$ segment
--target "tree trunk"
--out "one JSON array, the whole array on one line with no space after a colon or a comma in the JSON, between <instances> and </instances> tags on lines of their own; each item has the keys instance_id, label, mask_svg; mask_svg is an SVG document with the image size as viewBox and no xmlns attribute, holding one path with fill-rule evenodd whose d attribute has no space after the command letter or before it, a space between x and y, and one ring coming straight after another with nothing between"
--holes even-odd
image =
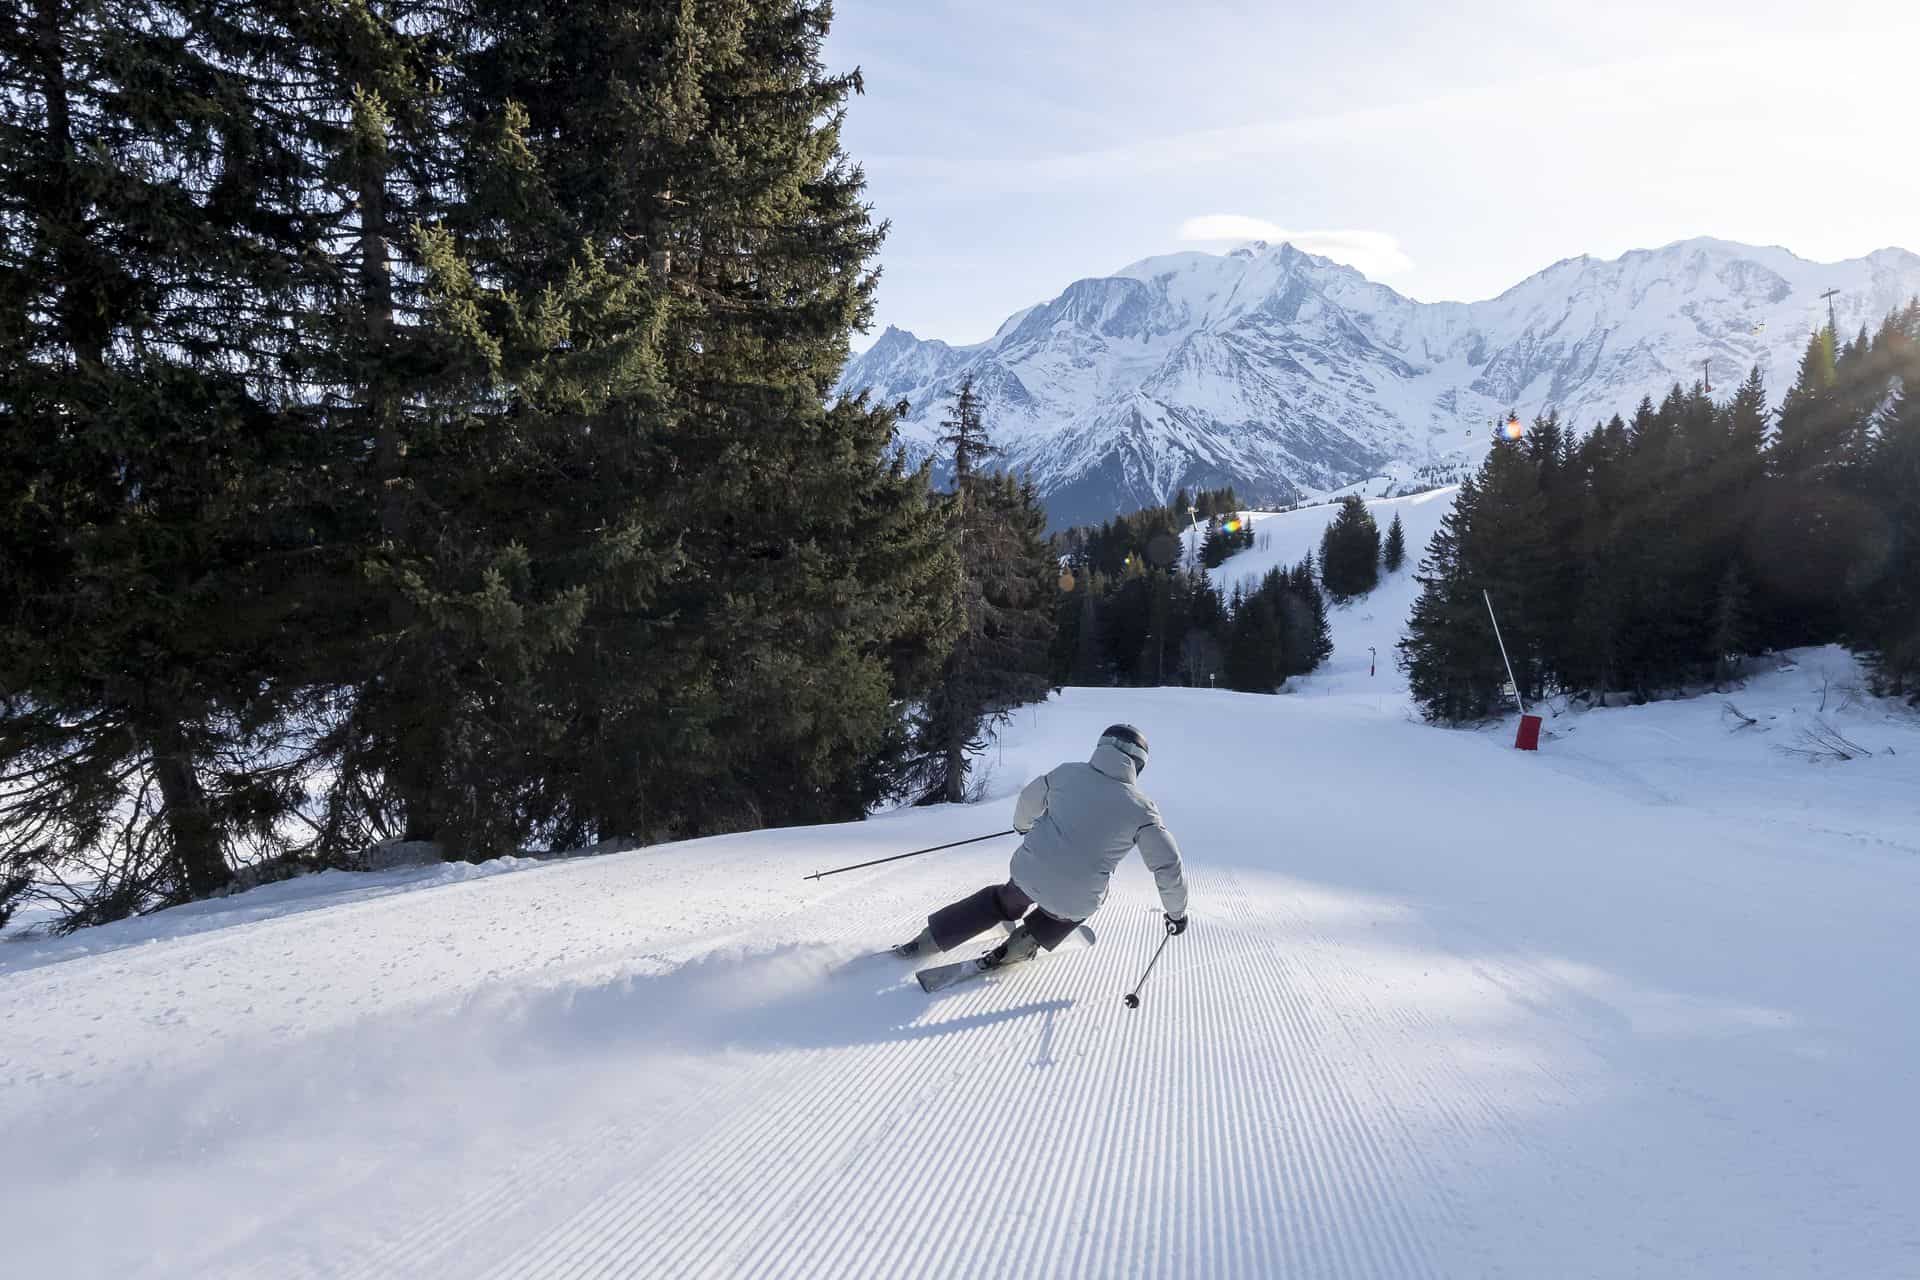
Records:
<instances>
[{"instance_id":1,"label":"tree trunk","mask_svg":"<svg viewBox=\"0 0 1920 1280\"><path fill-rule=\"evenodd\" d=\"M957 733L950 737L946 750L945 799L952 803L964 803L967 766L965 743L961 736Z\"/></svg>"},{"instance_id":2,"label":"tree trunk","mask_svg":"<svg viewBox=\"0 0 1920 1280\"><path fill-rule=\"evenodd\" d=\"M381 539L393 554L405 545L409 532L404 443L390 373L394 305L387 191L389 149L385 121L362 119L358 179L359 261L365 349L363 404L374 441L374 479L380 490L378 504ZM436 744L411 744L392 765L391 782L405 813L404 840L436 841L443 819L437 799L438 762ZM403 660L396 675L397 728L403 737L433 739L426 725L430 701L417 666ZM388 602L393 632L403 635L415 620L413 607L395 587Z\"/></svg>"},{"instance_id":3,"label":"tree trunk","mask_svg":"<svg viewBox=\"0 0 1920 1280\"><path fill-rule=\"evenodd\" d=\"M204 792L177 722L168 719L148 732L155 776L165 804L162 816L169 833L173 865L179 882L193 900L208 897L226 886L232 878Z\"/></svg>"},{"instance_id":4,"label":"tree trunk","mask_svg":"<svg viewBox=\"0 0 1920 1280\"><path fill-rule=\"evenodd\" d=\"M114 323L110 304L125 301L110 295L111 286L98 251L86 240L86 202L75 174L77 152L72 135L72 112L65 60L62 0L37 0L33 12L34 42L46 112L42 190L45 215L41 222L50 240L59 298L55 312L61 336L78 365L99 367L105 360ZM161 713L144 734L164 803L161 819L166 825L176 883L193 899L212 895L232 880L215 823L176 715Z\"/></svg>"}]
</instances>

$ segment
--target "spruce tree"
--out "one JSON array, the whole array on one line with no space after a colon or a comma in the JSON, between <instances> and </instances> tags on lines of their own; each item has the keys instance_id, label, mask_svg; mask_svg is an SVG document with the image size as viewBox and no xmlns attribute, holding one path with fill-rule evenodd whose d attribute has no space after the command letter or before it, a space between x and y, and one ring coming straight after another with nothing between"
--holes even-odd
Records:
<instances>
[{"instance_id":1,"label":"spruce tree","mask_svg":"<svg viewBox=\"0 0 1920 1280\"><path fill-rule=\"evenodd\" d=\"M1755 365L1729 402L1727 408L1728 452L1733 456L1747 461L1748 465L1756 468L1765 448L1770 416L1764 382L1760 368Z\"/></svg>"},{"instance_id":2,"label":"spruce tree","mask_svg":"<svg viewBox=\"0 0 1920 1280\"><path fill-rule=\"evenodd\" d=\"M1558 680L1557 657L1571 646L1571 619L1577 608L1580 586L1580 560L1571 550L1577 542L1584 498L1584 481L1572 432L1563 428L1556 412L1551 411L1533 421L1526 434L1526 453L1532 464L1541 503L1545 539L1554 550L1544 567L1536 609L1543 652L1554 657L1548 661L1548 680Z\"/></svg>"},{"instance_id":3,"label":"spruce tree","mask_svg":"<svg viewBox=\"0 0 1920 1280\"><path fill-rule=\"evenodd\" d=\"M1323 596L1310 552L1288 573L1288 590L1293 603L1292 616L1294 631L1289 638L1288 653L1292 668L1290 674L1307 674L1324 662L1334 652L1325 597Z\"/></svg>"},{"instance_id":4,"label":"spruce tree","mask_svg":"<svg viewBox=\"0 0 1920 1280\"><path fill-rule=\"evenodd\" d=\"M1379 530L1363 499L1350 495L1343 500L1335 517L1324 532L1320 546L1320 570L1327 592L1338 602L1370 592L1378 584L1381 547Z\"/></svg>"},{"instance_id":5,"label":"spruce tree","mask_svg":"<svg viewBox=\"0 0 1920 1280\"><path fill-rule=\"evenodd\" d=\"M825 400L852 331L870 315L874 277L868 265L882 235L864 210L860 173L839 150L840 112L859 81L821 68L826 5L763 2L676 8L600 2L547 10L489 4L484 25L498 34L461 83L476 105L461 110L489 166L474 172L472 214L446 220L460 257L510 264L481 274L473 309L508 349L556 356L505 410L539 426L526 461L547 477L494 531L527 544L545 600L581 599L577 639L530 668L558 738L519 822L549 821L557 837L646 839L858 814L887 780L902 708L925 688L957 624L950 515L892 450L892 407ZM553 315L558 334L534 327Z\"/></svg>"},{"instance_id":6,"label":"spruce tree","mask_svg":"<svg viewBox=\"0 0 1920 1280\"><path fill-rule=\"evenodd\" d=\"M1387 574L1397 573L1405 561L1405 532L1400 514L1396 511L1387 531L1382 549L1382 567Z\"/></svg>"},{"instance_id":7,"label":"spruce tree","mask_svg":"<svg viewBox=\"0 0 1920 1280\"><path fill-rule=\"evenodd\" d=\"M237 860L285 851L283 818L298 800L299 743L286 736L307 702L300 671L309 643L316 547L334 519L325 493L344 456L310 401L300 300L317 230L301 200L314 160L271 110L246 33L213 21L203 5L36 2L0 33L0 403L0 543L0 764L11 779L3 827L13 855L53 857L87 878L71 924L102 919L223 889Z\"/></svg>"},{"instance_id":8,"label":"spruce tree","mask_svg":"<svg viewBox=\"0 0 1920 1280\"><path fill-rule=\"evenodd\" d=\"M1499 703L1507 672L1486 610L1490 594L1521 696L1532 703L1554 679L1550 620L1542 615L1542 601L1550 596L1557 550L1549 543L1536 461L1524 445L1496 435L1477 475L1463 486L1430 546L1416 579L1422 588L1399 648L1412 693L1429 719L1452 722L1487 716Z\"/></svg>"},{"instance_id":9,"label":"spruce tree","mask_svg":"<svg viewBox=\"0 0 1920 1280\"><path fill-rule=\"evenodd\" d=\"M1073 662L1069 682L1081 685L1105 685L1107 681L1103 658L1102 616L1099 603L1104 582L1090 573L1085 576L1078 600L1079 622L1075 641Z\"/></svg>"},{"instance_id":10,"label":"spruce tree","mask_svg":"<svg viewBox=\"0 0 1920 1280\"><path fill-rule=\"evenodd\" d=\"M1615 629L1616 678L1641 696L1678 685L1696 669L1705 653L1704 637L1718 568L1703 573L1700 537L1705 514L1688 488L1692 481L1694 400L1676 384L1656 409L1644 403L1629 431L1627 451L1619 460L1622 506L1615 514L1609 565L1627 588L1615 601L1624 611Z\"/></svg>"},{"instance_id":11,"label":"spruce tree","mask_svg":"<svg viewBox=\"0 0 1920 1280\"><path fill-rule=\"evenodd\" d=\"M1738 561L1729 561L1714 595L1711 634L1709 643L1714 655L1714 677L1716 684L1723 685L1732 678L1735 658L1748 644L1747 589Z\"/></svg>"},{"instance_id":12,"label":"spruce tree","mask_svg":"<svg viewBox=\"0 0 1920 1280\"><path fill-rule=\"evenodd\" d=\"M702 0L672 9L612 2L530 9L493 0L295 5L73 5L45 0L30 27L0 26L6 97L0 103L0 217L35 207L45 216L2 245L0 336L0 475L29 500L0 513L7 541L0 753L47 781L34 794L70 849L102 849L115 813L158 814L162 838L128 840L166 863L108 909L216 890L240 847L271 852L294 805L316 808L323 848L404 832L464 854L614 836L650 838L861 812L888 787L907 708L922 697L958 627L951 513L894 448L891 407L826 400L853 329L869 319L879 236L837 133L857 77L823 70L824 3ZM1004 496L1025 555L1039 563L1037 503ZM299 780L317 770L334 786L309 802Z\"/></svg>"},{"instance_id":13,"label":"spruce tree","mask_svg":"<svg viewBox=\"0 0 1920 1280\"><path fill-rule=\"evenodd\" d=\"M1581 482L1572 544L1567 548L1574 576L1574 602L1570 626L1556 664L1560 681L1566 688L1596 692L1603 697L1621 686L1620 673L1630 592L1624 544L1638 531L1631 505L1635 498L1626 473L1630 434L1624 420L1616 414L1579 443L1574 466Z\"/></svg>"},{"instance_id":14,"label":"spruce tree","mask_svg":"<svg viewBox=\"0 0 1920 1280\"><path fill-rule=\"evenodd\" d=\"M1233 535L1226 529L1224 520L1219 515L1209 516L1201 552L1201 563L1207 569L1217 568L1232 554L1239 549L1234 542Z\"/></svg>"},{"instance_id":15,"label":"spruce tree","mask_svg":"<svg viewBox=\"0 0 1920 1280\"><path fill-rule=\"evenodd\" d=\"M1884 692L1920 704L1920 343L1909 347L1903 389L1880 418L1868 470L1880 508L1888 514L1893 552L1863 611L1858 630L1877 686Z\"/></svg>"},{"instance_id":16,"label":"spruce tree","mask_svg":"<svg viewBox=\"0 0 1920 1280\"><path fill-rule=\"evenodd\" d=\"M1245 692L1273 693L1287 677L1286 630L1283 613L1286 590L1279 570L1272 570L1251 592L1245 592L1232 607L1224 660L1224 681L1229 688Z\"/></svg>"},{"instance_id":17,"label":"spruce tree","mask_svg":"<svg viewBox=\"0 0 1920 1280\"><path fill-rule=\"evenodd\" d=\"M1562 565L1552 541L1545 498L1541 491L1537 465L1523 444L1496 439L1476 479L1476 497L1464 550L1468 582L1491 595L1521 697L1529 704L1540 699L1554 678L1550 645L1555 621L1556 579ZM1492 640L1491 621L1481 635Z\"/></svg>"},{"instance_id":18,"label":"spruce tree","mask_svg":"<svg viewBox=\"0 0 1920 1280\"><path fill-rule=\"evenodd\" d=\"M1185 626L1179 642L1180 667L1187 684L1194 687L1209 687L1220 674L1225 656L1223 642L1226 620L1225 601L1205 573L1193 572L1183 575L1182 592L1185 603Z\"/></svg>"},{"instance_id":19,"label":"spruce tree","mask_svg":"<svg viewBox=\"0 0 1920 1280\"><path fill-rule=\"evenodd\" d=\"M1863 500L1859 456L1870 418L1850 416L1858 393L1840 385L1834 334L1825 328L1811 337L1795 383L1783 400L1767 455L1767 476L1749 538L1757 604L1767 642L1776 646L1828 643L1843 640L1859 604L1859 569L1877 554L1882 522ZM1849 372L1861 373L1861 361L1850 356Z\"/></svg>"},{"instance_id":20,"label":"spruce tree","mask_svg":"<svg viewBox=\"0 0 1920 1280\"><path fill-rule=\"evenodd\" d=\"M1840 464L1845 435L1842 398L1839 393L1835 335L1829 327L1812 333L1802 356L1796 381L1786 394L1778 416L1778 432L1770 460L1775 474L1784 478L1817 479Z\"/></svg>"},{"instance_id":21,"label":"spruce tree","mask_svg":"<svg viewBox=\"0 0 1920 1280\"><path fill-rule=\"evenodd\" d=\"M963 383L942 436L953 452L954 490L950 498L950 527L962 570L955 598L961 629L926 701L915 735L911 784L920 803L965 801L971 757L984 748L986 730L1018 706L1045 696L1052 635L1056 568L1043 536L1046 516L1033 486L981 468L995 452L982 426L980 406L969 381Z\"/></svg>"},{"instance_id":22,"label":"spruce tree","mask_svg":"<svg viewBox=\"0 0 1920 1280\"><path fill-rule=\"evenodd\" d=\"M1475 478L1462 482L1452 509L1444 516L1422 560L1416 579L1422 588L1410 614L1406 632L1398 644L1399 662L1408 677L1410 693L1429 721L1455 723L1484 717L1493 710L1506 675L1485 617L1485 606L1468 560L1468 544L1480 500Z\"/></svg>"}]
</instances>

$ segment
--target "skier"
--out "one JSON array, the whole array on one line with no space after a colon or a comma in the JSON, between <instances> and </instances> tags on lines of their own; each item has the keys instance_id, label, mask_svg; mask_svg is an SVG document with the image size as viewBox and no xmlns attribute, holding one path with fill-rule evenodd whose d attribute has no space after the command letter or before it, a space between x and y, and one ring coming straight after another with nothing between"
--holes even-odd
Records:
<instances>
[{"instance_id":1,"label":"skier","mask_svg":"<svg viewBox=\"0 0 1920 1280\"><path fill-rule=\"evenodd\" d=\"M1104 730L1088 763L1066 762L1029 783L1018 798L1013 825L1025 838L1012 856L1009 881L986 887L933 913L918 937L894 948L899 956L918 959L949 950L1001 922L1019 922L1005 941L982 959L983 967L997 967L1031 958L1041 948L1054 950L1103 903L1111 874L1130 848L1137 846L1156 879L1168 934L1178 935L1187 929L1187 892L1178 847L1151 800L1134 785L1149 759L1146 735L1130 724L1116 724Z\"/></svg>"}]
</instances>

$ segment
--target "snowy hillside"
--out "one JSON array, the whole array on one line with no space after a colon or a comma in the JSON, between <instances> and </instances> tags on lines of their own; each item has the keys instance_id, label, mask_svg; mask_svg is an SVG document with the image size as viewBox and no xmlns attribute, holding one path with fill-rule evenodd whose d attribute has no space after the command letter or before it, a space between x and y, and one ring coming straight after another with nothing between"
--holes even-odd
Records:
<instances>
[{"instance_id":1,"label":"snowy hillside","mask_svg":"<svg viewBox=\"0 0 1920 1280\"><path fill-rule=\"evenodd\" d=\"M1367 506L1383 536L1397 513L1405 533L1406 561L1398 572L1384 575L1376 590L1347 604L1330 606L1329 623L1334 639L1334 654L1317 672L1294 683L1303 688L1322 691L1391 693L1403 697L1407 683L1396 667L1396 649L1419 589L1414 577L1429 541L1453 505L1457 485L1405 497L1368 499ZM1338 504L1324 504L1287 512L1244 511L1240 516L1252 524L1256 545L1228 558L1210 574L1220 591L1230 594L1235 586L1252 586L1271 569L1292 567L1311 551L1317 558L1321 536L1338 511Z\"/></svg>"},{"instance_id":2,"label":"snowy hillside","mask_svg":"<svg viewBox=\"0 0 1920 1280\"><path fill-rule=\"evenodd\" d=\"M1560 1276L1920 1275L1920 1107L1912 907L1920 895L1920 723L1841 692L1853 668L1823 650L1735 695L1754 727L1734 730L1713 699L1564 717L1539 755L1513 753L1502 734L1431 730L1350 671L1300 697L1185 690L1075 690L1021 715L991 756L991 801L906 812L855 826L761 832L568 862L313 878L56 940L0 938L0 1225L8 1275L77 1277ZM1123 865L1093 947L929 998L899 962L860 954L911 933L929 908L1005 874L1007 841L813 881L809 871L1005 827L1016 787L1123 717L1144 725L1157 747L1145 781L1187 850L1195 926L1169 945L1135 1012L1120 1003L1162 935L1148 873ZM1824 696L1830 720L1877 755L1823 767L1781 754ZM1272 517L1278 560L1309 521ZM1408 501L1409 526L1444 504Z\"/></svg>"},{"instance_id":3,"label":"snowy hillside","mask_svg":"<svg viewBox=\"0 0 1920 1280\"><path fill-rule=\"evenodd\" d=\"M1710 371L1715 387L1730 387L1757 363L1777 401L1789 385L1809 331L1825 321L1828 288L1844 333L1875 323L1920 292L1920 256L1893 248L1833 265L1808 262L1783 249L1697 238L1603 262L1585 257L1559 262L1488 302L1416 303L1349 268L1291 247L1256 242L1224 256L1182 253L1146 259L1105 278L1076 281L1056 298L1016 313L985 343L959 348L891 328L845 369L838 388L912 406L902 439L926 453L961 377L972 376L986 400L988 422L1010 465L1035 476L1056 525L1089 522L1168 499L1177 488L1234 483L1248 500L1275 506L1379 472L1391 463L1441 466L1478 460L1491 419L1516 407L1526 417L1553 407L1578 430Z\"/></svg>"}]
</instances>

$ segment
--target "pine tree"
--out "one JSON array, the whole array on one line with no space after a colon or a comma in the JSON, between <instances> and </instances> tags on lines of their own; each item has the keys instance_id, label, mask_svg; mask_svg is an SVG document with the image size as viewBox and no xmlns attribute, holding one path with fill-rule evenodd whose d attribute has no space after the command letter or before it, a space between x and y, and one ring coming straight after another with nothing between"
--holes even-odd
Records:
<instances>
[{"instance_id":1,"label":"pine tree","mask_svg":"<svg viewBox=\"0 0 1920 1280\"><path fill-rule=\"evenodd\" d=\"M1629 598L1628 556L1623 549L1638 532L1632 504L1636 499L1626 473L1630 451L1629 428L1617 414L1582 440L1576 453L1575 470L1580 480L1572 540L1567 552L1572 563L1574 603L1569 627L1556 663L1558 679L1566 688L1594 692L1603 697L1621 686L1620 674Z\"/></svg>"},{"instance_id":2,"label":"pine tree","mask_svg":"<svg viewBox=\"0 0 1920 1280\"><path fill-rule=\"evenodd\" d=\"M38 207L37 231L0 240L1 476L35 500L0 514L13 556L1 564L0 753L49 779L38 795L74 849L103 848L103 814L157 814L163 839L127 841L167 861L108 910L217 889L238 846L275 848L306 769L332 776L314 848L404 831L463 853L614 836L649 838L862 812L888 786L907 707L922 698L958 627L951 512L894 450L892 408L826 399L853 330L870 316L878 238L837 131L858 78L821 69L826 5L788 0L524 7L491 0L353 0L316 17L310 7L45 3L29 28L0 23L0 67L29 91L0 98L0 217ZM999 495L1030 561L1040 560L1036 502Z\"/></svg>"},{"instance_id":3,"label":"pine tree","mask_svg":"<svg viewBox=\"0 0 1920 1280\"><path fill-rule=\"evenodd\" d=\"M1573 643L1570 631L1580 591L1580 559L1572 550L1578 540L1585 488L1578 449L1572 432L1563 428L1556 412L1551 411L1535 419L1527 431L1525 452L1531 462L1540 499L1544 539L1554 550L1544 567L1535 608L1547 681L1559 682L1558 659Z\"/></svg>"},{"instance_id":4,"label":"pine tree","mask_svg":"<svg viewBox=\"0 0 1920 1280\"><path fill-rule=\"evenodd\" d=\"M1778 417L1778 432L1770 460L1776 476L1804 478L1817 477L1837 465L1844 434L1841 400L1837 388L1838 375L1834 333L1829 327L1811 334L1800 364L1795 384L1785 395Z\"/></svg>"},{"instance_id":5,"label":"pine tree","mask_svg":"<svg viewBox=\"0 0 1920 1280\"><path fill-rule=\"evenodd\" d=\"M1363 499L1351 494L1342 501L1338 512L1323 534L1320 549L1320 568L1325 589L1338 602L1371 592L1378 582L1381 548L1379 530Z\"/></svg>"},{"instance_id":6,"label":"pine tree","mask_svg":"<svg viewBox=\"0 0 1920 1280\"><path fill-rule=\"evenodd\" d=\"M1715 655L1714 677L1717 684L1723 685L1733 677L1733 659L1746 648L1748 637L1747 612L1747 589L1737 561L1729 561L1714 596L1712 632L1709 643Z\"/></svg>"},{"instance_id":7,"label":"pine tree","mask_svg":"<svg viewBox=\"0 0 1920 1280\"><path fill-rule=\"evenodd\" d=\"M1239 549L1234 543L1233 536L1227 529L1224 520L1218 515L1209 517L1201 552L1201 563L1207 569L1217 568L1232 554Z\"/></svg>"},{"instance_id":8,"label":"pine tree","mask_svg":"<svg viewBox=\"0 0 1920 1280\"><path fill-rule=\"evenodd\" d=\"M955 489L950 499L951 526L962 569L957 598L961 629L928 697L916 733L911 784L919 803L965 801L971 758L985 747L985 731L1019 705L1045 697L1053 624L1055 564L1043 538L1046 515L1032 486L980 468L994 452L981 424L980 407L969 382L963 383L943 438L954 452Z\"/></svg>"},{"instance_id":9,"label":"pine tree","mask_svg":"<svg viewBox=\"0 0 1920 1280\"><path fill-rule=\"evenodd\" d=\"M305 398L300 286L317 230L297 199L314 170L299 138L284 131L250 66L266 55L197 5L36 2L0 29L0 403L0 472L8 498L0 523L0 763L10 778L3 853L87 868L75 924L220 891L238 858L281 853L301 747L284 736L308 697L297 672L308 646L315 540L330 524L325 478L344 456Z\"/></svg>"},{"instance_id":10,"label":"pine tree","mask_svg":"<svg viewBox=\"0 0 1920 1280\"><path fill-rule=\"evenodd\" d=\"M1755 466L1764 453L1770 416L1764 382L1760 368L1756 364L1727 405L1728 452L1738 458L1751 460Z\"/></svg>"},{"instance_id":11,"label":"pine tree","mask_svg":"<svg viewBox=\"0 0 1920 1280\"><path fill-rule=\"evenodd\" d=\"M1767 453L1767 478L1748 539L1760 628L1767 643L1777 646L1829 643L1846 639L1862 605L1875 565L1885 560L1884 521L1866 499L1871 412L1887 395L1884 371L1870 393L1857 384L1860 378L1874 379L1874 364L1853 347L1844 365L1850 382L1843 386L1831 329L1814 334L1779 412L1776 432Z\"/></svg>"},{"instance_id":12,"label":"pine tree","mask_svg":"<svg viewBox=\"0 0 1920 1280\"><path fill-rule=\"evenodd\" d=\"M1294 631L1289 638L1288 651L1292 666L1291 674L1307 674L1324 662L1334 652L1325 597L1323 596L1310 551L1288 574L1288 590L1294 605L1292 612Z\"/></svg>"},{"instance_id":13,"label":"pine tree","mask_svg":"<svg viewBox=\"0 0 1920 1280\"><path fill-rule=\"evenodd\" d=\"M476 197L445 224L460 258L492 264L470 306L511 357L553 356L511 397L481 397L533 429L523 463L540 478L529 486L508 467L487 472L510 505L488 531L527 546L544 599L583 599L576 640L531 665L534 689L558 736L511 821L549 826L552 839L656 838L858 814L888 781L904 707L926 688L957 625L951 513L892 451L893 409L861 401L825 403L852 330L870 315L879 234L863 207L860 175L838 148L841 110L858 77L824 73L819 60L826 6L761 1L666 8L607 2L548 8L487 4L483 26L497 35L455 87L472 95L465 155L488 160L468 179Z\"/></svg>"},{"instance_id":14,"label":"pine tree","mask_svg":"<svg viewBox=\"0 0 1920 1280\"><path fill-rule=\"evenodd\" d=\"M981 406L969 375L962 382L948 416L942 420L937 443L951 454L956 496L964 506L972 490L972 477L1001 452L991 443L984 427Z\"/></svg>"},{"instance_id":15,"label":"pine tree","mask_svg":"<svg viewBox=\"0 0 1920 1280\"><path fill-rule=\"evenodd\" d=\"M1628 433L1626 454L1615 461L1619 470L1607 563L1619 588L1610 603L1621 612L1613 625L1614 677L1641 696L1678 685L1700 673L1709 650L1706 642L1712 590L1719 577L1719 565L1709 566L1701 543L1708 516L1692 488L1696 483L1694 419L1704 414L1711 423L1711 404L1702 409L1698 398L1676 384L1655 410L1644 403Z\"/></svg>"},{"instance_id":16,"label":"pine tree","mask_svg":"<svg viewBox=\"0 0 1920 1280\"><path fill-rule=\"evenodd\" d=\"M1486 611L1489 594L1499 611L1501 629L1521 696L1531 703L1554 681L1551 620L1542 613L1557 570L1555 549L1550 545L1537 463L1525 445L1496 436L1477 475L1463 486L1430 546L1416 579L1422 588L1399 648L1412 693L1430 719L1453 722L1485 716L1497 706L1507 673Z\"/></svg>"},{"instance_id":17,"label":"pine tree","mask_svg":"<svg viewBox=\"0 0 1920 1280\"><path fill-rule=\"evenodd\" d=\"M1273 693L1287 676L1285 627L1281 610L1286 593L1283 582L1277 582L1279 571L1274 569L1252 592L1244 593L1232 607L1224 660L1224 681L1229 688L1245 692Z\"/></svg>"},{"instance_id":18,"label":"pine tree","mask_svg":"<svg viewBox=\"0 0 1920 1280\"><path fill-rule=\"evenodd\" d=\"M1553 626L1554 579L1559 567L1536 467L1522 444L1496 440L1476 479L1477 495L1463 550L1469 584L1491 595L1521 698L1530 703L1539 700L1555 677L1549 647ZM1482 637L1492 638L1490 621Z\"/></svg>"},{"instance_id":19,"label":"pine tree","mask_svg":"<svg viewBox=\"0 0 1920 1280\"><path fill-rule=\"evenodd\" d=\"M1883 692L1920 704L1920 347L1911 347L1904 370L1904 389L1881 417L1868 469L1880 509L1887 513L1891 548L1885 573L1875 585L1858 627L1876 684Z\"/></svg>"},{"instance_id":20,"label":"pine tree","mask_svg":"<svg viewBox=\"0 0 1920 1280\"><path fill-rule=\"evenodd\" d=\"M1397 573L1405 561L1405 535L1401 515L1396 512L1389 526L1382 549L1382 567L1387 574Z\"/></svg>"},{"instance_id":21,"label":"pine tree","mask_svg":"<svg viewBox=\"0 0 1920 1280\"><path fill-rule=\"evenodd\" d=\"M1415 579L1422 585L1398 648L1400 665L1407 675L1411 694L1428 720L1452 724L1487 716L1495 706L1506 674L1485 616L1485 607L1468 559L1468 545L1480 500L1476 478L1462 482L1453 506L1432 538Z\"/></svg>"},{"instance_id":22,"label":"pine tree","mask_svg":"<svg viewBox=\"0 0 1920 1280\"><path fill-rule=\"evenodd\" d=\"M1225 655L1223 641L1226 619L1225 601L1204 572L1190 572L1182 576L1181 591L1185 604L1185 624L1179 641L1180 669L1188 686L1209 688L1221 673Z\"/></svg>"},{"instance_id":23,"label":"pine tree","mask_svg":"<svg viewBox=\"0 0 1920 1280\"><path fill-rule=\"evenodd\" d=\"M1105 685L1107 681L1102 657L1103 645L1099 603L1103 582L1089 573L1079 595L1079 626L1075 644L1071 683L1083 685Z\"/></svg>"}]
</instances>

